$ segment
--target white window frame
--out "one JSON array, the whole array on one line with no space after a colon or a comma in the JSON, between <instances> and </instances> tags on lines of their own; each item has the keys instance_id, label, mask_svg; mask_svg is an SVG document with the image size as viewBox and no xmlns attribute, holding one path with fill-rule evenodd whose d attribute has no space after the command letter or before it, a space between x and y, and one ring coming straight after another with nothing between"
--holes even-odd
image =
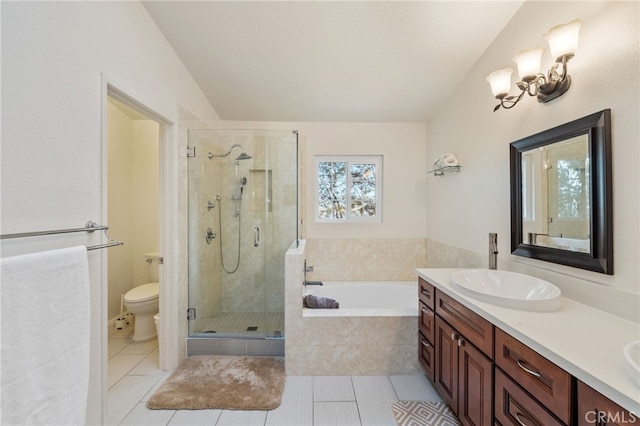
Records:
<instances>
[{"instance_id":1,"label":"white window frame","mask_svg":"<svg viewBox=\"0 0 640 426\"><path fill-rule=\"evenodd\" d=\"M382 223L383 171L383 155L324 155L314 157L315 203L314 218L316 222L323 223ZM342 218L319 218L320 199L319 164L322 162L343 162L347 163L346 202L346 217ZM375 180L376 193L375 202L375 216L356 216L351 214L351 179L350 164L375 164L376 169Z\"/></svg>"}]
</instances>

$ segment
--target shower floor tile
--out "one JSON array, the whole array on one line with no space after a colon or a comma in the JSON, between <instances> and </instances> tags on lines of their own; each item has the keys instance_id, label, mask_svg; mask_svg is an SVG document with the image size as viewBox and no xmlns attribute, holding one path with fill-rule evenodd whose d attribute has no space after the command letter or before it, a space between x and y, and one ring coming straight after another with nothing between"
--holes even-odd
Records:
<instances>
[{"instance_id":1,"label":"shower floor tile","mask_svg":"<svg viewBox=\"0 0 640 426\"><path fill-rule=\"evenodd\" d=\"M240 334L251 335L264 335L273 336L284 329L284 313L239 312L233 313L226 313L213 317L198 319L196 324L192 328L192 333Z\"/></svg>"}]
</instances>

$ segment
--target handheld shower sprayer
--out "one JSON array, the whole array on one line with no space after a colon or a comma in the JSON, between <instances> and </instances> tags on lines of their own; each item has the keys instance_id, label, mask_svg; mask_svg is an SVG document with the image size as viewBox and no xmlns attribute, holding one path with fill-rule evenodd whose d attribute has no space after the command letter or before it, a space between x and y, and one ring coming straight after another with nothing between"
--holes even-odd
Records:
<instances>
[{"instance_id":1,"label":"handheld shower sprayer","mask_svg":"<svg viewBox=\"0 0 640 426\"><path fill-rule=\"evenodd\" d=\"M247 178L245 177L243 177L239 179L240 185L240 194L242 197L243 193L244 187L245 186L247 182Z\"/></svg>"}]
</instances>

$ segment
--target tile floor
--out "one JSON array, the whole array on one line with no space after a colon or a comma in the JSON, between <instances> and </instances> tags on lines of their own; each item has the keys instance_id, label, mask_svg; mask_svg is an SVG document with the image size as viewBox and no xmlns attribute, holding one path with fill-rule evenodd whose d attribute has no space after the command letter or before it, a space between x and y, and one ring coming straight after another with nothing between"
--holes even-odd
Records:
<instances>
[{"instance_id":1,"label":"tile floor","mask_svg":"<svg viewBox=\"0 0 640 426\"><path fill-rule=\"evenodd\" d=\"M287 376L281 407L271 411L193 410L147 410L145 403L155 390L171 373L158 369L158 349L157 340L140 343L131 342L131 330L123 330L109 337L108 394L106 425L211 425L224 426L228 425L249 426L255 425L294 426L314 425L333 426L356 426L360 425L395 426L395 421L391 411L391 404L397 400L442 400L424 375L388 376Z\"/></svg>"}]
</instances>

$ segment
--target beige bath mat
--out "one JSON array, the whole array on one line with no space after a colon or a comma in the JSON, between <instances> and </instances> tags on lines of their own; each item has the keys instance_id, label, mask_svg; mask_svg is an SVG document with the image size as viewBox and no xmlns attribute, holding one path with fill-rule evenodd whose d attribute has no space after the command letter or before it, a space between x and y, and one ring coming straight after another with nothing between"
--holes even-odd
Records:
<instances>
[{"instance_id":1,"label":"beige bath mat","mask_svg":"<svg viewBox=\"0 0 640 426\"><path fill-rule=\"evenodd\" d=\"M148 409L217 409L240 410L272 410L280 405L285 379L284 358L261 357L216 356L191 356L183 360L178 367L147 402Z\"/></svg>"},{"instance_id":2,"label":"beige bath mat","mask_svg":"<svg viewBox=\"0 0 640 426\"><path fill-rule=\"evenodd\" d=\"M427 402L423 401L397 401L392 404L392 410L398 426L457 426L461 424L453 413L448 405L442 402L437 402L431 401Z\"/></svg>"}]
</instances>

